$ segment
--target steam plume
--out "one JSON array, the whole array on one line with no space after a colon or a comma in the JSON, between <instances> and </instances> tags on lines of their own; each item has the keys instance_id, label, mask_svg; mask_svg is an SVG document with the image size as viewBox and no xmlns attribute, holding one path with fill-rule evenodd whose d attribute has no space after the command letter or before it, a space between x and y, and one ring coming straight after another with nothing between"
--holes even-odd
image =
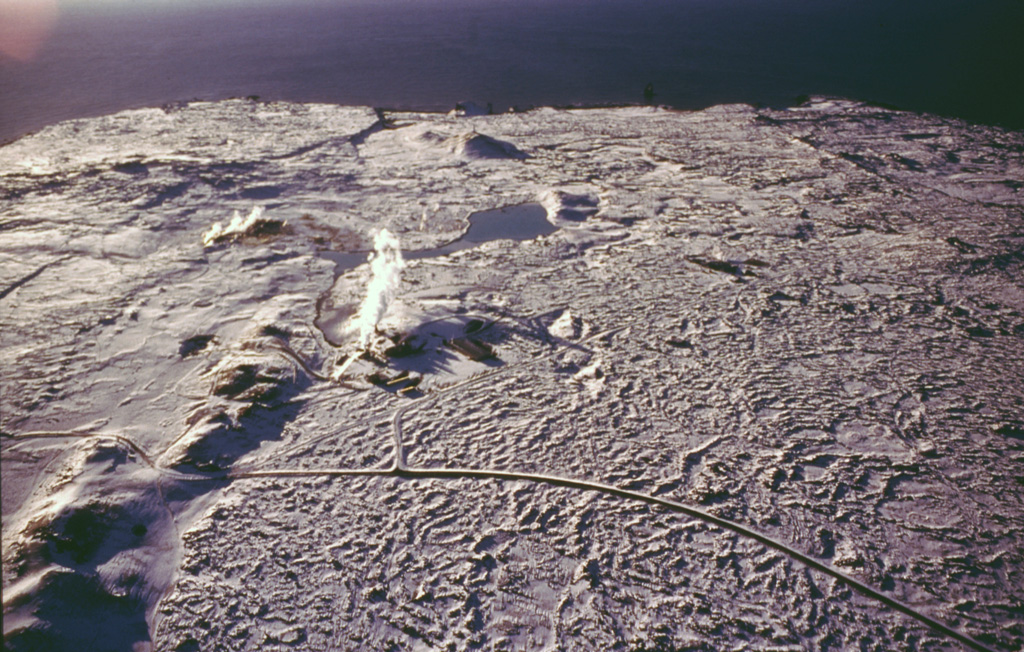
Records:
<instances>
[{"instance_id":1,"label":"steam plume","mask_svg":"<svg viewBox=\"0 0 1024 652\"><path fill-rule=\"evenodd\" d=\"M251 233L260 227L264 227L268 224L274 224L279 228L284 224L263 218L264 208L261 206L255 206L247 217L243 219L238 211L234 211L230 222L226 228L219 222L214 223L211 227L203 236L204 247L209 247L220 242L234 240Z\"/></svg>"},{"instance_id":2,"label":"steam plume","mask_svg":"<svg viewBox=\"0 0 1024 652\"><path fill-rule=\"evenodd\" d=\"M367 294L362 304L355 324L359 332L359 349L365 348L374 332L379 321L384 315L400 284L401 271L405 266L398 239L386 229L382 229L374 238L374 252L370 258L370 262L372 277L368 286Z\"/></svg>"}]
</instances>

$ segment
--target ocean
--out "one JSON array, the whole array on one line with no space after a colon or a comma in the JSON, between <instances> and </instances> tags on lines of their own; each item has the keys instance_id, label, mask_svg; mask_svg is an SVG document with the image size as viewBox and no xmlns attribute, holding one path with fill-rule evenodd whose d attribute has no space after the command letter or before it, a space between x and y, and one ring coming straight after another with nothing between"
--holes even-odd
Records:
<instances>
[{"instance_id":1,"label":"ocean","mask_svg":"<svg viewBox=\"0 0 1024 652\"><path fill-rule=\"evenodd\" d=\"M447 110L465 99L501 111L515 107L641 103L645 85L653 84L654 102L688 110L731 101L784 107L803 95L834 95L1020 128L1024 123L1024 2L1017 0L952 1L948 0L468 0L210 0L204 2L65 0L53 30L34 58L23 62L0 54L0 143L58 121L174 102L256 95L264 99L368 105L399 109Z\"/></svg>"}]
</instances>

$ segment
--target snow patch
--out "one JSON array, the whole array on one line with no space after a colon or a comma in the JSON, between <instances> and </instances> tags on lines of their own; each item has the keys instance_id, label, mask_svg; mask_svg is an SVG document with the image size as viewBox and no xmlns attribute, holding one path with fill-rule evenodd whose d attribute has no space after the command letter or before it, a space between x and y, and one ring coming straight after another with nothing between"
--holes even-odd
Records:
<instances>
[{"instance_id":1,"label":"snow patch","mask_svg":"<svg viewBox=\"0 0 1024 652\"><path fill-rule=\"evenodd\" d=\"M473 160L486 159L507 159L520 160L528 158L526 154L510 143L481 134L472 132L450 138L446 142L449 151L460 157Z\"/></svg>"},{"instance_id":2,"label":"snow patch","mask_svg":"<svg viewBox=\"0 0 1024 652\"><path fill-rule=\"evenodd\" d=\"M439 149L464 160L524 160L530 156L513 144L473 130L452 134L439 133L428 126L411 130L403 136L403 140L414 149L421 150L432 156L436 156Z\"/></svg>"},{"instance_id":3,"label":"snow patch","mask_svg":"<svg viewBox=\"0 0 1024 652\"><path fill-rule=\"evenodd\" d=\"M572 377L575 382L583 386L587 391L592 399L596 399L604 388L607 374L603 368L604 362L600 358L594 360L589 364L579 369Z\"/></svg>"},{"instance_id":4,"label":"snow patch","mask_svg":"<svg viewBox=\"0 0 1024 652\"><path fill-rule=\"evenodd\" d=\"M597 197L588 193L574 193L563 190L553 189L542 194L539 199L540 203L547 211L549 221L558 227L566 222L580 223L597 215L599 201Z\"/></svg>"},{"instance_id":5,"label":"snow patch","mask_svg":"<svg viewBox=\"0 0 1024 652\"><path fill-rule=\"evenodd\" d=\"M585 325L582 319L573 315L570 309L566 309L548 327L548 331L550 335L556 338L566 340L573 340L579 338L588 330Z\"/></svg>"}]
</instances>

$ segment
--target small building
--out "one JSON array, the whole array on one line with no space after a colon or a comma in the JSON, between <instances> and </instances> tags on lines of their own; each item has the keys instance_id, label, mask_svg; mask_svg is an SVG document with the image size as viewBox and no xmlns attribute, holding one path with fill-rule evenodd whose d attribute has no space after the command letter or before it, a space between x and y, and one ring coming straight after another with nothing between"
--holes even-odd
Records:
<instances>
[{"instance_id":1,"label":"small building","mask_svg":"<svg viewBox=\"0 0 1024 652\"><path fill-rule=\"evenodd\" d=\"M495 357L493 349L490 345L478 339L470 337L459 337L446 341L448 346L458 352L475 361L481 361Z\"/></svg>"}]
</instances>

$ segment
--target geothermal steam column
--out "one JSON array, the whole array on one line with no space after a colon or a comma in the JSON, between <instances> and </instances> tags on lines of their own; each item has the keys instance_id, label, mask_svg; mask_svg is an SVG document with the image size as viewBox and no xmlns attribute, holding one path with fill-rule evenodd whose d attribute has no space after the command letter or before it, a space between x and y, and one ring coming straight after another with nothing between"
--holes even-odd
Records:
<instances>
[{"instance_id":1,"label":"geothermal steam column","mask_svg":"<svg viewBox=\"0 0 1024 652\"><path fill-rule=\"evenodd\" d=\"M383 317L400 284L402 270L405 266L397 237L384 228L374 237L374 251L370 255L371 279L367 288L367 293L351 327L358 331L357 350L331 375L335 379L339 379L356 358L366 349L378 323Z\"/></svg>"}]
</instances>

